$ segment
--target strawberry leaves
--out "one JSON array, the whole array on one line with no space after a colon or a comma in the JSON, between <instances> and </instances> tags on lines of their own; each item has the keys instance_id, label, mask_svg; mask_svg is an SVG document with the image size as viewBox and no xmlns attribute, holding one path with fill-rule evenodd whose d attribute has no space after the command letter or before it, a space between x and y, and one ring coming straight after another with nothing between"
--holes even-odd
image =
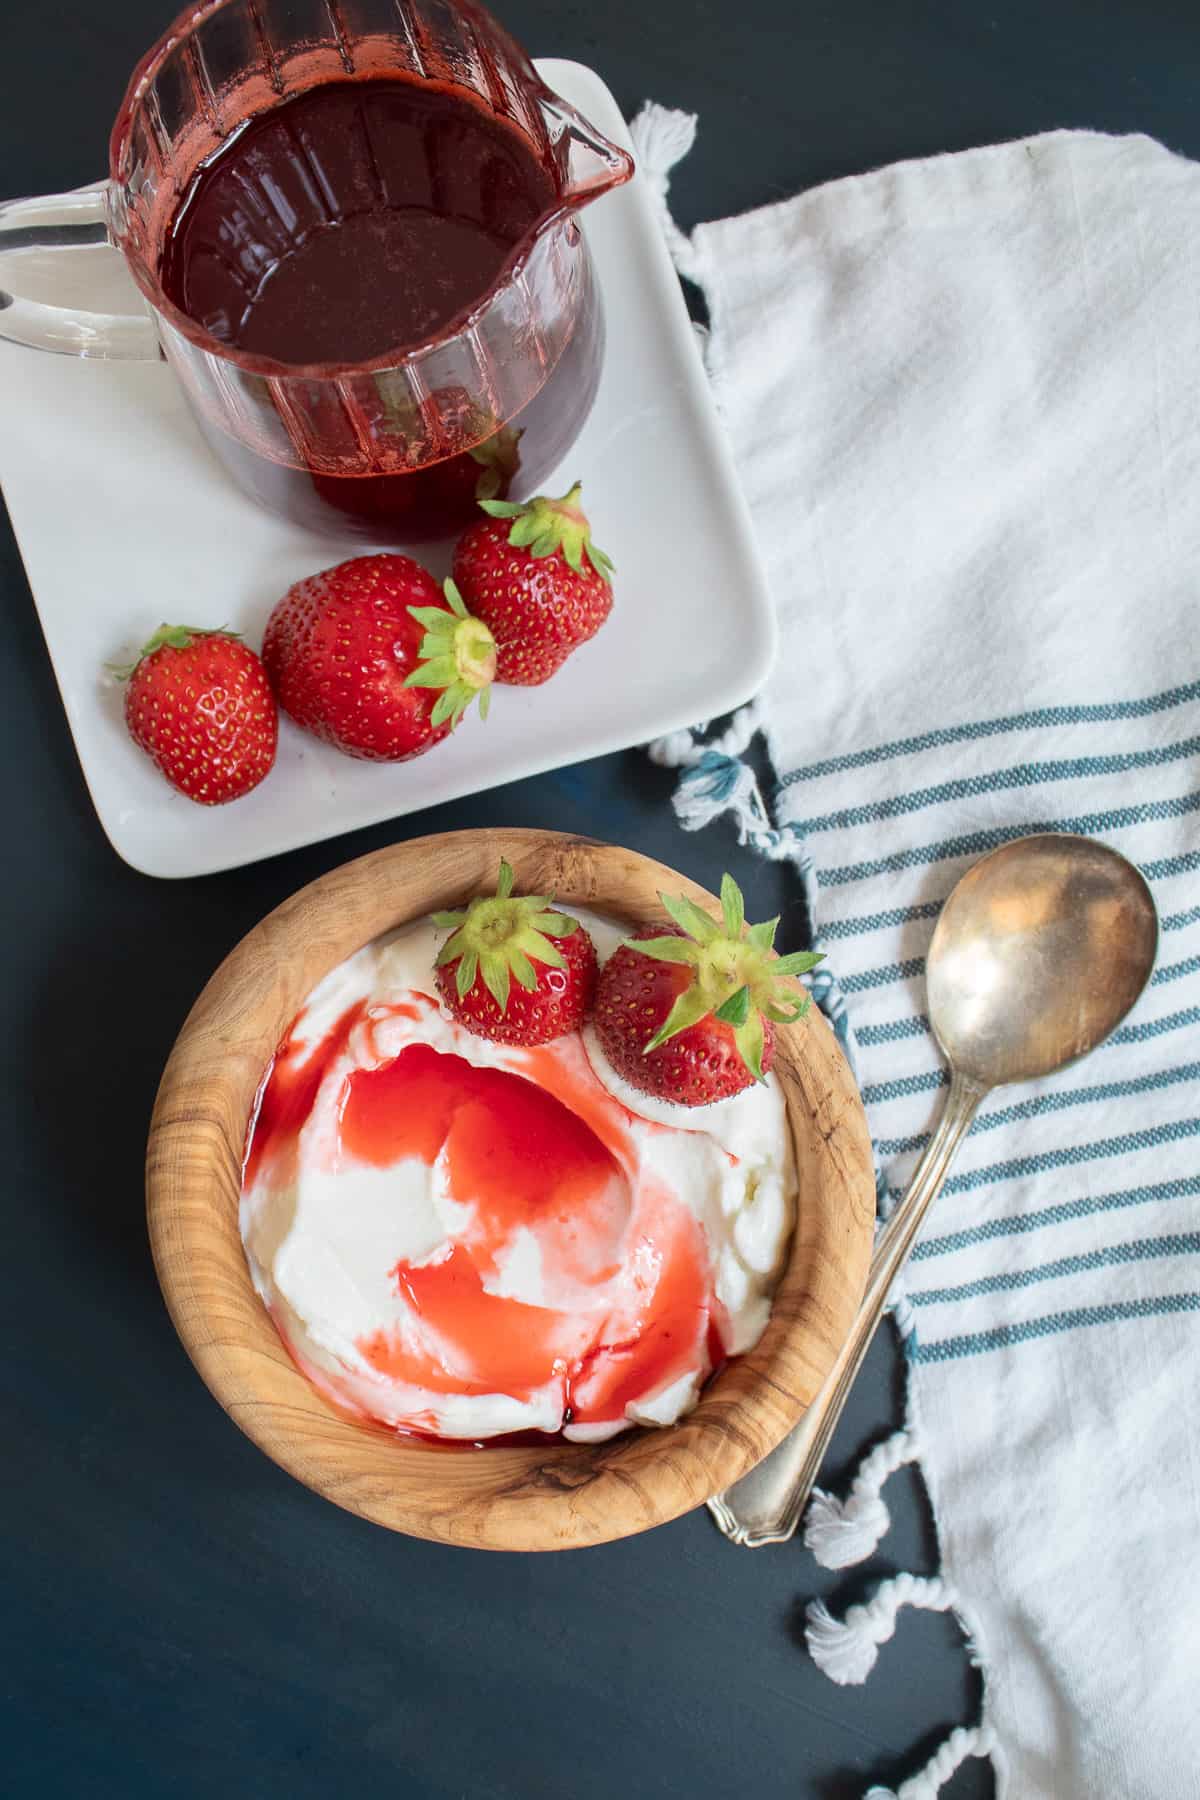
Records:
<instances>
[{"instance_id":1,"label":"strawberry leaves","mask_svg":"<svg viewBox=\"0 0 1200 1800\"><path fill-rule=\"evenodd\" d=\"M739 1027L746 1023L750 1010L749 986L743 985L737 992L714 1011L714 1016L723 1022Z\"/></svg>"},{"instance_id":2,"label":"strawberry leaves","mask_svg":"<svg viewBox=\"0 0 1200 1800\"><path fill-rule=\"evenodd\" d=\"M497 654L495 642L488 627L469 613L454 581L447 577L443 587L448 609L434 606L410 606L407 610L425 632L417 654L422 658L405 679L404 686L441 689L429 720L435 728L448 720L453 729L478 695L480 719L487 719L491 684L495 675Z\"/></svg>"},{"instance_id":3,"label":"strawberry leaves","mask_svg":"<svg viewBox=\"0 0 1200 1800\"><path fill-rule=\"evenodd\" d=\"M475 898L465 910L436 912L433 923L452 932L437 954L435 966L440 969L456 962L455 986L459 999L464 999L480 977L502 1014L507 1011L513 980L529 992L538 986L534 963L561 970L567 963L555 940L564 940L580 928L576 918L552 910L553 895L513 896L514 872L506 860L501 860L495 895Z\"/></svg>"},{"instance_id":4,"label":"strawberry leaves","mask_svg":"<svg viewBox=\"0 0 1200 1800\"><path fill-rule=\"evenodd\" d=\"M776 960L773 971L776 976L798 975L809 971L823 960L823 953L813 952L796 952Z\"/></svg>"},{"instance_id":5,"label":"strawberry leaves","mask_svg":"<svg viewBox=\"0 0 1200 1800\"><path fill-rule=\"evenodd\" d=\"M675 923L701 946L710 946L721 938L721 928L710 916L685 896L673 897L660 893L659 899Z\"/></svg>"},{"instance_id":6,"label":"strawberry leaves","mask_svg":"<svg viewBox=\"0 0 1200 1800\"><path fill-rule=\"evenodd\" d=\"M567 494L557 499L539 495L526 503L487 498L479 499L480 507L491 517L512 522L508 537L509 546L527 549L534 559L544 559L560 551L568 566L578 575L585 575L584 557L601 581L610 586L615 566L609 556L592 543L590 522L580 506L581 484L575 483Z\"/></svg>"},{"instance_id":7,"label":"strawberry leaves","mask_svg":"<svg viewBox=\"0 0 1200 1800\"><path fill-rule=\"evenodd\" d=\"M745 922L744 901L740 888L727 872L722 876L721 891L721 903L726 935L731 939L736 941L741 939Z\"/></svg>"},{"instance_id":8,"label":"strawberry leaves","mask_svg":"<svg viewBox=\"0 0 1200 1800\"><path fill-rule=\"evenodd\" d=\"M643 1048L644 1056L710 1017L731 1030L739 1057L756 1081L764 1080L765 1021L790 1025L805 1015L811 1002L795 980L823 960L820 952L795 952L779 958L773 948L779 917L747 927L742 891L727 873L721 883L721 917L719 921L687 897L659 894L660 901L678 931L667 936L627 939L624 946L653 960L691 968L691 980L678 994L662 1022Z\"/></svg>"},{"instance_id":9,"label":"strawberry leaves","mask_svg":"<svg viewBox=\"0 0 1200 1800\"><path fill-rule=\"evenodd\" d=\"M659 961L697 966L700 959L700 948L696 943L681 937L672 936L659 938L635 940L638 952Z\"/></svg>"},{"instance_id":10,"label":"strawberry leaves","mask_svg":"<svg viewBox=\"0 0 1200 1800\"><path fill-rule=\"evenodd\" d=\"M553 908L553 895L516 893L513 866L502 860L493 892L478 895L462 910L435 913L435 923L450 934L436 957L435 985L443 1005L457 1024L491 1041L531 1048L579 1029L593 1004L597 973L595 945L578 920Z\"/></svg>"},{"instance_id":11,"label":"strawberry leaves","mask_svg":"<svg viewBox=\"0 0 1200 1800\"><path fill-rule=\"evenodd\" d=\"M195 643L208 639L223 639L240 643L242 634L224 627L216 628L205 628L187 625L176 626L163 623L141 647L134 662L125 665L111 664L107 665L110 674L120 681L128 681L141 663L147 660L163 647L183 651L190 649Z\"/></svg>"},{"instance_id":12,"label":"strawberry leaves","mask_svg":"<svg viewBox=\"0 0 1200 1800\"><path fill-rule=\"evenodd\" d=\"M740 1056L756 1082L762 1083L765 1078L763 1063L765 1037L762 1014L757 1008L749 1010L747 1019L734 1030L734 1039Z\"/></svg>"},{"instance_id":13,"label":"strawberry leaves","mask_svg":"<svg viewBox=\"0 0 1200 1800\"><path fill-rule=\"evenodd\" d=\"M456 988L460 999L464 997L474 984L478 971L479 960L478 952L473 949L466 949L461 955L455 974ZM438 963L443 962L443 957L439 955Z\"/></svg>"},{"instance_id":14,"label":"strawberry leaves","mask_svg":"<svg viewBox=\"0 0 1200 1800\"><path fill-rule=\"evenodd\" d=\"M693 986L687 989L677 998L663 1023L644 1048L644 1054L649 1054L671 1038L699 1023L711 1010L709 1003L698 987ZM641 949L641 943L634 943L631 947Z\"/></svg>"}]
</instances>

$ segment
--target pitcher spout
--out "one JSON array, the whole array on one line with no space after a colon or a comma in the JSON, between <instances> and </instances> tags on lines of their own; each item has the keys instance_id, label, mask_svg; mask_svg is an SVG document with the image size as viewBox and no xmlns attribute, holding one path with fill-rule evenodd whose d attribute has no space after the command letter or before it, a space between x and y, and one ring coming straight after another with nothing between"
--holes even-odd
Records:
<instances>
[{"instance_id":1,"label":"pitcher spout","mask_svg":"<svg viewBox=\"0 0 1200 1800\"><path fill-rule=\"evenodd\" d=\"M570 104L548 90L544 90L538 101L555 160L561 172L563 202L577 209L629 180L635 170L632 155L605 137Z\"/></svg>"}]
</instances>

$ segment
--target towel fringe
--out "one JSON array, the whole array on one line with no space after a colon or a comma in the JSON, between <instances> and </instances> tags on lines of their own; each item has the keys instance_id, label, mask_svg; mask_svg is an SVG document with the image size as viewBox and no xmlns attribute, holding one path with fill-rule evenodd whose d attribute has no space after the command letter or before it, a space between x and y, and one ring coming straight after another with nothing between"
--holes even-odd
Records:
<instances>
[{"instance_id":1,"label":"towel fringe","mask_svg":"<svg viewBox=\"0 0 1200 1800\"><path fill-rule=\"evenodd\" d=\"M864 1456L845 1501L821 1489L815 1490L809 1507L803 1540L822 1566L836 1570L867 1560L891 1526L890 1515L881 1495L882 1486L898 1469L917 1460L919 1449L914 1431L902 1427Z\"/></svg>"},{"instance_id":2,"label":"towel fringe","mask_svg":"<svg viewBox=\"0 0 1200 1800\"><path fill-rule=\"evenodd\" d=\"M981 1724L973 1727L957 1727L948 1736L921 1772L904 1782L895 1790L874 1786L868 1790L865 1800L932 1800L963 1762L972 1757L986 1757L996 1748L995 1733L990 1725Z\"/></svg>"},{"instance_id":3,"label":"towel fringe","mask_svg":"<svg viewBox=\"0 0 1200 1800\"><path fill-rule=\"evenodd\" d=\"M958 1598L952 1586L940 1577L924 1578L905 1572L881 1584L867 1603L850 1607L841 1622L832 1615L823 1601L811 1602L807 1609L806 1641L814 1661L823 1672L840 1685L858 1685L865 1681L876 1663L879 1646L893 1637L898 1613L904 1605L927 1611L950 1611Z\"/></svg>"},{"instance_id":4,"label":"towel fringe","mask_svg":"<svg viewBox=\"0 0 1200 1800\"><path fill-rule=\"evenodd\" d=\"M665 107L648 100L630 124L630 132L640 173L648 185L655 200L661 229L674 263L680 274L692 281L700 282L700 260L693 241L677 225L671 213L668 202L671 169L692 149L698 126L697 115Z\"/></svg>"}]
</instances>

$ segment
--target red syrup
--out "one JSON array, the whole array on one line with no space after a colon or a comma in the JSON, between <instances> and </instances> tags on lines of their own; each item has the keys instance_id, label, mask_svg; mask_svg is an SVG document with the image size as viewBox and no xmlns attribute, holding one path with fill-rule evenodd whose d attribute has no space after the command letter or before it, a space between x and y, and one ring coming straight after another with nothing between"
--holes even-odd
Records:
<instances>
[{"instance_id":1,"label":"red syrup","mask_svg":"<svg viewBox=\"0 0 1200 1800\"><path fill-rule=\"evenodd\" d=\"M169 228L161 266L162 287L174 305L224 345L291 365L399 363L404 352L453 331L501 279L514 251L559 201L556 180L520 132L462 94L399 78L321 84L250 120L197 172ZM429 398L438 418L427 460L413 467L398 447L413 425L411 392L402 377L377 376L369 469L348 473L291 427L295 462L261 454L201 416L210 443L238 480L266 505L305 525L403 542L446 535L478 516L477 497L531 490L564 456L596 394L603 347L602 318L589 277L582 285L568 338L553 367L540 369L499 431L463 385L468 359L462 356ZM310 385L328 389L339 435L348 429L331 383Z\"/></svg>"},{"instance_id":2,"label":"red syrup","mask_svg":"<svg viewBox=\"0 0 1200 1800\"><path fill-rule=\"evenodd\" d=\"M366 1002L357 1002L346 1010L315 1047L290 1034L280 1046L260 1090L250 1122L243 1164L243 1188L252 1187L269 1158L274 1163L273 1178L278 1181L292 1180L299 1135L312 1109L325 1076L345 1047L354 1028L366 1015Z\"/></svg>"},{"instance_id":3,"label":"red syrup","mask_svg":"<svg viewBox=\"0 0 1200 1800\"><path fill-rule=\"evenodd\" d=\"M379 1331L358 1346L381 1373L435 1393L529 1395L555 1376L562 1377L567 1423L622 1421L626 1404L666 1386L695 1367L704 1351L715 1374L727 1360L713 1312L704 1233L688 1210L665 1191L640 1203L652 1229L629 1241L633 1196L614 1151L624 1110L598 1090L585 1118L549 1089L559 1083L544 1054L530 1058L545 1085L415 1043L377 1068L358 1069L347 1078L340 1100L339 1155L384 1168L407 1158L442 1163L450 1197L471 1207L472 1221L440 1262L397 1265L391 1275L413 1311L451 1354L435 1358L410 1338ZM252 1122L244 1174L247 1187L264 1171L272 1180L291 1179L298 1138L323 1081L357 1025L378 1019L385 1010L359 1003L346 1011L317 1043L290 1038L280 1047ZM553 1285L576 1292L579 1311L532 1305L488 1290L517 1229L536 1237L543 1271ZM631 1254L639 1263L637 1306L611 1334L587 1317L588 1294L599 1296ZM479 1441L481 1447L566 1442L562 1435L532 1431ZM457 1443L413 1427L390 1428L398 1434L451 1447ZM561 1089L576 1099L578 1079L567 1075ZM304 1373L304 1358L288 1345Z\"/></svg>"}]
</instances>

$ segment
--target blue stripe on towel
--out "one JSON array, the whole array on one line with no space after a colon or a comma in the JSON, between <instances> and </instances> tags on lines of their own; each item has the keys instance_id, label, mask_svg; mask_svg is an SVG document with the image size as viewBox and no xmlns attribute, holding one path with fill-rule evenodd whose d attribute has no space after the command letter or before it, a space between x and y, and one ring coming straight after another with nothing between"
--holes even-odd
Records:
<instances>
[{"instance_id":1,"label":"blue stripe on towel","mask_svg":"<svg viewBox=\"0 0 1200 1800\"><path fill-rule=\"evenodd\" d=\"M1200 1119L1184 1119L1145 1129L1029 1156L997 1163L949 1177L944 1186L944 1193L972 1191L1008 1179L1024 1178L1051 1170L1138 1151L1200 1135ZM904 1188L890 1189L892 1199L901 1198Z\"/></svg>"},{"instance_id":2,"label":"blue stripe on towel","mask_svg":"<svg viewBox=\"0 0 1200 1800\"><path fill-rule=\"evenodd\" d=\"M1173 1030L1200 1023L1200 1006L1192 1006L1154 1020L1122 1026L1105 1042L1109 1045L1143 1042Z\"/></svg>"},{"instance_id":3,"label":"blue stripe on towel","mask_svg":"<svg viewBox=\"0 0 1200 1800\"><path fill-rule=\"evenodd\" d=\"M1122 1026L1107 1039L1103 1047L1144 1042L1174 1030L1200 1023L1200 1007L1192 1006L1153 1020ZM923 1036L929 1032L929 1020L924 1014L857 1028L856 1035L859 1043L866 1046L900 1041Z\"/></svg>"},{"instance_id":4,"label":"blue stripe on towel","mask_svg":"<svg viewBox=\"0 0 1200 1800\"><path fill-rule=\"evenodd\" d=\"M1016 826L995 828L900 851L881 858L817 872L818 883L825 887L843 885L854 881L954 858L978 855L1025 836L1044 833L1102 834L1132 826L1182 817L1200 809L1200 791L1161 800L1066 819L1031 822Z\"/></svg>"},{"instance_id":5,"label":"blue stripe on towel","mask_svg":"<svg viewBox=\"0 0 1200 1800\"><path fill-rule=\"evenodd\" d=\"M1123 1189L1100 1195L1083 1197L1007 1218L992 1218L976 1226L920 1241L911 1252L911 1261L916 1263L998 1238L1018 1235L1048 1225L1065 1224L1075 1219L1133 1206L1200 1195L1199 1175Z\"/></svg>"},{"instance_id":6,"label":"blue stripe on towel","mask_svg":"<svg viewBox=\"0 0 1200 1800\"><path fill-rule=\"evenodd\" d=\"M1195 1254L1200 1248L1200 1233L1186 1233L1136 1240L1082 1254L1060 1258L1048 1263L1006 1274L999 1274L954 1286L909 1292L907 1297L915 1305L937 1304L975 1298L995 1292L1020 1290L1045 1281L1080 1273L1145 1261L1158 1257Z\"/></svg>"},{"instance_id":7,"label":"blue stripe on towel","mask_svg":"<svg viewBox=\"0 0 1200 1800\"><path fill-rule=\"evenodd\" d=\"M843 993L861 992L897 980L906 979L923 974L925 967L925 957L918 957L906 961L842 976L840 982Z\"/></svg>"},{"instance_id":8,"label":"blue stripe on towel","mask_svg":"<svg viewBox=\"0 0 1200 1800\"><path fill-rule=\"evenodd\" d=\"M865 1085L861 1091L862 1101L868 1105L889 1101L935 1090L948 1084L949 1076L944 1068Z\"/></svg>"},{"instance_id":9,"label":"blue stripe on towel","mask_svg":"<svg viewBox=\"0 0 1200 1800\"><path fill-rule=\"evenodd\" d=\"M1009 1123L1024 1120L1091 1101L1106 1101L1158 1090L1191 1080L1200 1080L1200 1062L1194 1062L1153 1071L1145 1075L1076 1089L1056 1089L984 1114L977 1122L975 1132L985 1132Z\"/></svg>"},{"instance_id":10,"label":"blue stripe on towel","mask_svg":"<svg viewBox=\"0 0 1200 1800\"><path fill-rule=\"evenodd\" d=\"M1123 1098L1172 1086L1180 1082L1200 1079L1200 1061L1170 1068L1157 1070L1142 1076L1077 1089L1055 1090L982 1114L972 1128L974 1136L1003 1126L1082 1104ZM926 1132L909 1137L877 1140L875 1149L881 1157L907 1153L923 1147L930 1134ZM911 1081L927 1079L923 1077L910 1077Z\"/></svg>"},{"instance_id":11,"label":"blue stripe on towel","mask_svg":"<svg viewBox=\"0 0 1200 1800\"><path fill-rule=\"evenodd\" d=\"M1148 880L1166 879L1177 875L1195 872L1200 868L1200 851L1189 851L1174 856L1148 861L1142 865L1143 872Z\"/></svg>"},{"instance_id":12,"label":"blue stripe on towel","mask_svg":"<svg viewBox=\"0 0 1200 1800\"><path fill-rule=\"evenodd\" d=\"M882 1024L857 1027L855 1035L860 1045L871 1045L898 1041L925 1035L929 1030L929 1020L924 1014L913 1017L897 1019Z\"/></svg>"},{"instance_id":13,"label":"blue stripe on towel","mask_svg":"<svg viewBox=\"0 0 1200 1800\"><path fill-rule=\"evenodd\" d=\"M1200 698L1200 680L1143 699L1036 709L1005 717L934 730L863 750L842 754L797 769L781 777L781 787L959 742L980 740L1015 730L1120 721L1124 719L1148 717Z\"/></svg>"},{"instance_id":14,"label":"blue stripe on towel","mask_svg":"<svg viewBox=\"0 0 1200 1800\"><path fill-rule=\"evenodd\" d=\"M945 1362L1058 1334L1072 1329L1121 1321L1200 1311L1200 1293L1189 1293L1109 1303L1057 1313L1049 1316L937 1341L909 1343L910 1360L924 1363Z\"/></svg>"},{"instance_id":15,"label":"blue stripe on towel","mask_svg":"<svg viewBox=\"0 0 1200 1800\"><path fill-rule=\"evenodd\" d=\"M941 910L943 901L934 901L882 912L826 922L821 927L821 941L841 940L876 930L897 927L910 922L935 918Z\"/></svg>"},{"instance_id":16,"label":"blue stripe on towel","mask_svg":"<svg viewBox=\"0 0 1200 1800\"><path fill-rule=\"evenodd\" d=\"M1189 758L1200 752L1200 738L1193 737L1174 743L1126 753L1026 763L967 777L961 777L918 790L792 822L804 836L893 819L951 801L1087 777L1123 775L1139 769L1161 766Z\"/></svg>"},{"instance_id":17,"label":"blue stripe on towel","mask_svg":"<svg viewBox=\"0 0 1200 1800\"><path fill-rule=\"evenodd\" d=\"M1158 968L1151 979L1151 986L1162 985L1196 972L1200 969L1200 955L1196 955L1177 963Z\"/></svg>"},{"instance_id":18,"label":"blue stripe on towel","mask_svg":"<svg viewBox=\"0 0 1200 1800\"><path fill-rule=\"evenodd\" d=\"M923 1149L929 1141L930 1132L922 1132L906 1136L875 1139L875 1149L878 1156L889 1158L906 1155ZM897 1193L903 1190L892 1190Z\"/></svg>"}]
</instances>

